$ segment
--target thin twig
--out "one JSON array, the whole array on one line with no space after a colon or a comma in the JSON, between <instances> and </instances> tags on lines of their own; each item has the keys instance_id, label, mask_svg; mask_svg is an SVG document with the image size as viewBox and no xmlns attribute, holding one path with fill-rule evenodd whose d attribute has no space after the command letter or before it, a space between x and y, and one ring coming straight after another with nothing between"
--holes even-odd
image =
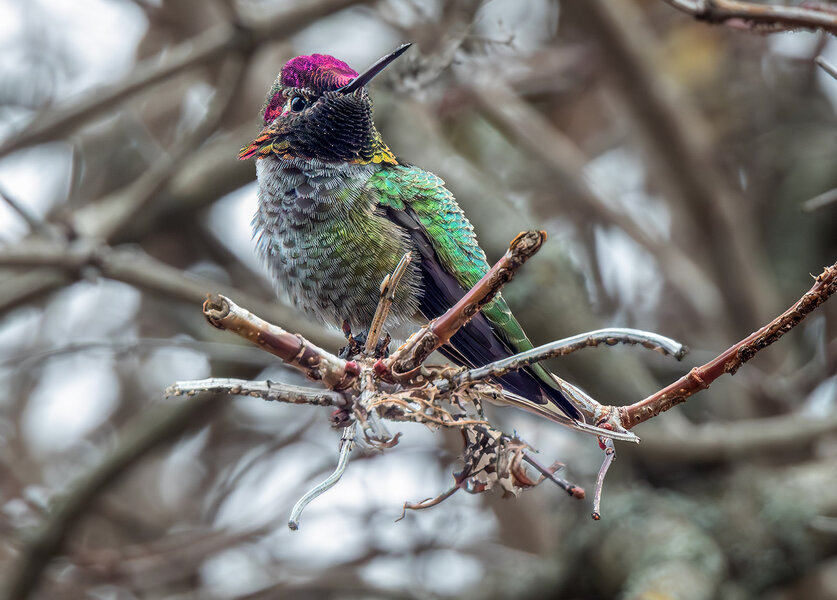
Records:
<instances>
[{"instance_id":1,"label":"thin twig","mask_svg":"<svg viewBox=\"0 0 837 600\"><path fill-rule=\"evenodd\" d=\"M354 446L354 441L356 422L344 428L340 443L340 450L338 464L333 473L325 480L310 490L301 498L297 502L293 508L289 519L288 526L291 530L297 530L299 527L299 521L304 508L312 501L327 491L339 481L348 466L349 457Z\"/></svg>"},{"instance_id":2,"label":"thin twig","mask_svg":"<svg viewBox=\"0 0 837 600\"><path fill-rule=\"evenodd\" d=\"M402 509L402 515L395 521L398 522L405 518L407 510L422 510L436 506L464 487L462 482L456 484L441 494L434 498L429 498L419 502L405 502Z\"/></svg>"},{"instance_id":3,"label":"thin twig","mask_svg":"<svg viewBox=\"0 0 837 600\"><path fill-rule=\"evenodd\" d=\"M829 75L833 78L837 79L837 67L836 67L825 59L823 56L819 56L815 59L815 63L825 71Z\"/></svg>"},{"instance_id":4,"label":"thin twig","mask_svg":"<svg viewBox=\"0 0 837 600\"><path fill-rule=\"evenodd\" d=\"M748 361L758 352L776 341L783 335L799 324L805 317L829 298L837 289L837 263L825 269L817 278L813 286L800 300L770 323L736 344L708 363L693 369L688 374L672 384L643 400L629 406L617 407L619 426L629 429L683 402L692 395L708 387L716 379L725 373L734 374L742 364Z\"/></svg>"},{"instance_id":5,"label":"thin twig","mask_svg":"<svg viewBox=\"0 0 837 600\"><path fill-rule=\"evenodd\" d=\"M802 210L806 212L812 212L824 208L829 205L837 203L837 188L834 188L805 201L802 205Z\"/></svg>"},{"instance_id":6,"label":"thin twig","mask_svg":"<svg viewBox=\"0 0 837 600\"><path fill-rule=\"evenodd\" d=\"M55 238L59 237L56 231L51 227L42 219L37 216L23 203L19 201L3 187L0 187L0 199L4 200L28 225L31 230L47 238Z\"/></svg>"},{"instance_id":7,"label":"thin twig","mask_svg":"<svg viewBox=\"0 0 837 600\"><path fill-rule=\"evenodd\" d=\"M577 485L555 475L554 471L544 466L530 453L523 451L523 460L529 464L539 472L547 479L555 483L570 495L578 499L585 499L585 490Z\"/></svg>"},{"instance_id":8,"label":"thin twig","mask_svg":"<svg viewBox=\"0 0 837 600\"><path fill-rule=\"evenodd\" d=\"M605 478L608 471L612 463L616 457L615 447L610 439L606 439L602 442L605 450L605 457L598 474L594 493L593 510L591 515L594 520L599 520L601 516L600 508L602 491Z\"/></svg>"},{"instance_id":9,"label":"thin twig","mask_svg":"<svg viewBox=\"0 0 837 600\"><path fill-rule=\"evenodd\" d=\"M584 348L595 347L604 344L611 346L618 344L638 344L666 355L671 355L680 361L688 351L686 347L673 339L651 332L627 328L610 328L587 332L543 345L459 374L453 380L454 387L468 382L493 377L500 377L511 371L517 370L543 360L573 353Z\"/></svg>"},{"instance_id":10,"label":"thin twig","mask_svg":"<svg viewBox=\"0 0 837 600\"><path fill-rule=\"evenodd\" d=\"M341 394L330 390L314 389L283 383L276 383L269 381L258 381L224 378L210 378L202 380L180 381L168 387L165 392L166 397L186 395L190 396L203 392L224 393L234 395L241 395L260 398L264 400L295 404L306 404L314 406L342 406L346 402Z\"/></svg>"},{"instance_id":11,"label":"thin twig","mask_svg":"<svg viewBox=\"0 0 837 600\"><path fill-rule=\"evenodd\" d=\"M407 252L402 257L392 274L388 275L381 284L379 302L374 315L368 332L364 350L365 354L369 356L374 355L385 322L390 310L391 306L395 299L395 292L411 261L412 257L412 252Z\"/></svg>"}]
</instances>

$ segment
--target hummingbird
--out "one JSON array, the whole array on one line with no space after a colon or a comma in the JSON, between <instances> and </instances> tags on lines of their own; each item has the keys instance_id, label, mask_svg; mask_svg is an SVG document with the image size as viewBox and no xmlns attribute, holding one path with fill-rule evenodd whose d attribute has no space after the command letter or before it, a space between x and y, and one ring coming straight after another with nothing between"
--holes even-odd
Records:
<instances>
[{"instance_id":1,"label":"hummingbird","mask_svg":"<svg viewBox=\"0 0 837 600\"><path fill-rule=\"evenodd\" d=\"M255 158L258 186L258 208L252 223L257 249L277 288L286 292L297 307L326 323L360 332L369 327L378 303L380 282L393 271L406 251L414 256L397 290L388 325L398 326L438 317L459 300L490 269L472 226L441 178L405 161L390 149L375 126L368 84L411 45L406 43L360 74L334 56L317 54L295 57L286 63L268 92L261 113L264 125L255 139L238 153L241 160ZM476 367L534 347L500 293L439 349L457 365ZM503 403L515 405L558 422L584 427L582 415L570 398L578 399L579 390L536 364L501 377L498 382L504 387Z\"/></svg>"}]
</instances>

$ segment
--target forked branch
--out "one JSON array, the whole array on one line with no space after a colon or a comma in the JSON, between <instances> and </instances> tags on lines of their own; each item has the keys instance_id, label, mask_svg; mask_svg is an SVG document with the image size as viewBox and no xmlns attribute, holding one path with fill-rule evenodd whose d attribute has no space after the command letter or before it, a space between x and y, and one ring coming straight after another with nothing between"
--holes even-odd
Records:
<instances>
[{"instance_id":1,"label":"forked branch","mask_svg":"<svg viewBox=\"0 0 837 600\"><path fill-rule=\"evenodd\" d=\"M540 483L528 476L522 464L526 463L576 497L584 497L584 490L554 475L555 467L543 467L528 451L528 444L491 427L481 409L482 400L495 400L500 387L483 379L496 378L549 357L560 356L583 348L620 343L637 344L680 359L687 349L675 341L653 333L628 329L599 330L557 341L478 368L456 370L450 367L424 364L430 353L445 343L502 289L521 265L541 247L546 234L534 231L517 235L506 254L453 308L421 329L385 361L363 352L356 361L345 361L298 336L266 322L222 296L210 296L204 306L204 313L214 326L231 331L251 341L330 389L321 391L280 384L211 379L200 382L181 382L169 388L169 394L189 394L201 391L225 391L287 402L337 406L335 422L352 439L356 430L381 450L397 444L399 433L391 437L382 421L414 421L432 427L457 427L463 432L465 467L452 488L435 499L415 504L405 503L405 508L425 508L439 503L459 489L475 494L497 487L512 495ZM706 387L723 373L733 373L745 362L790 330L837 291L837 262L817 277L814 286L793 306L775 320L717 357L659 392L635 404L620 407L601 404L567 382L560 382L581 409L587 423L568 422L569 426L598 435L606 458L596 482L594 518L598 517L604 477L616 454L612 438L638 440L628 429L675 406ZM295 528L305 504L336 483L348 463L352 440L343 440L337 471L298 502L290 524ZM399 275L409 260L407 256L382 286L374 338L380 333Z\"/></svg>"}]
</instances>

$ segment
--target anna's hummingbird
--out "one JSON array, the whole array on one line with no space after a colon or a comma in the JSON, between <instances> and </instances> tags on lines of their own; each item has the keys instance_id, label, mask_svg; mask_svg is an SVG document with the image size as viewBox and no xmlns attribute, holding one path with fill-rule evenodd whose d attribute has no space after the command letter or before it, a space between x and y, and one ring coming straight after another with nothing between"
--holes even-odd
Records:
<instances>
[{"instance_id":1,"label":"anna's hummingbird","mask_svg":"<svg viewBox=\"0 0 837 600\"><path fill-rule=\"evenodd\" d=\"M252 223L258 249L277 287L287 292L294 303L310 314L337 326L347 322L354 332L368 328L378 303L380 282L409 250L414 257L397 291L389 325L438 317L462 297L489 269L471 225L440 177L405 162L390 150L373 123L371 100L365 86L384 68L407 49L407 43L360 75L341 60L328 55L299 56L288 61L271 87L262 110L264 127L254 141L240 152L239 159L256 158L260 205ZM533 348L502 296L496 296L440 350L459 365L478 366ZM582 419L579 410L567 399L574 389L537 364L500 378L509 402L561 422Z\"/></svg>"}]
</instances>

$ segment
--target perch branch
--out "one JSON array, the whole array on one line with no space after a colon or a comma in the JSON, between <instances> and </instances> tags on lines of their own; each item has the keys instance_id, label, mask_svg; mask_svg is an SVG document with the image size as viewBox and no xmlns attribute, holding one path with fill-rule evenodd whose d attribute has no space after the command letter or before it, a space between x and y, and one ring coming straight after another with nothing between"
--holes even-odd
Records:
<instances>
[{"instance_id":1,"label":"perch branch","mask_svg":"<svg viewBox=\"0 0 837 600\"><path fill-rule=\"evenodd\" d=\"M822 30L833 34L837 33L837 13L831 10L803 7L758 4L736 0L662 0L667 4L693 16L698 20L714 24L728 24L743 25L752 28L756 26L768 26L770 31L784 31L796 29Z\"/></svg>"},{"instance_id":2,"label":"perch branch","mask_svg":"<svg viewBox=\"0 0 837 600\"><path fill-rule=\"evenodd\" d=\"M503 286L510 281L518 269L539 250L546 238L546 231L529 231L518 235L511 243L507 252L453 307L415 334L385 362L391 373L405 375L419 367L430 354L444 344L485 305L493 299Z\"/></svg>"},{"instance_id":3,"label":"perch branch","mask_svg":"<svg viewBox=\"0 0 837 600\"><path fill-rule=\"evenodd\" d=\"M799 301L770 323L733 346L713 360L700 367L694 368L685 376L649 397L632 405L617 408L619 424L625 428L629 429L683 402L692 395L708 387L716 379L725 373L734 374L742 364L748 361L758 352L776 341L783 335L799 324L805 317L829 298L837 289L837 263L825 269L817 278L813 286Z\"/></svg>"},{"instance_id":4,"label":"perch branch","mask_svg":"<svg viewBox=\"0 0 837 600\"><path fill-rule=\"evenodd\" d=\"M299 335L292 334L277 326L267 322L221 295L209 295L202 309L210 324L220 329L231 331L255 344L303 372L312 380L321 381L332 390L344 390L355 382L360 372L358 364L353 361L346 361L312 344Z\"/></svg>"}]
</instances>

